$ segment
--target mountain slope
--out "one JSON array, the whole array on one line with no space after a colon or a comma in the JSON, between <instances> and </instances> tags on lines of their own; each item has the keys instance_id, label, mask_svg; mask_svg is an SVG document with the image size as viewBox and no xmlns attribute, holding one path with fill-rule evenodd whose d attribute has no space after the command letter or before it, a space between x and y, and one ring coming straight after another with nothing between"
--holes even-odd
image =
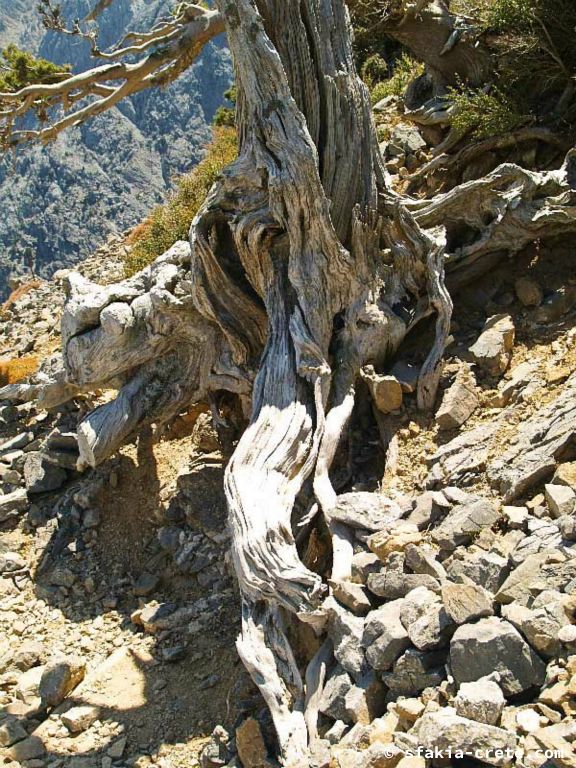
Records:
<instances>
[{"instance_id":1,"label":"mountain slope","mask_svg":"<svg viewBox=\"0 0 576 768\"><path fill-rule=\"evenodd\" d=\"M210 135L209 125L231 79L230 58L222 40L207 46L197 63L175 83L165 90L138 94L107 114L68 132L47 148L33 147L19 151L16 157L6 157L0 164L0 274L0 299L7 295L9 275L25 271L24 250L31 248L39 275L48 276L61 266L70 266L91 251L112 232L123 230L141 220L155 203L164 197L171 184L171 178L197 164ZM0 0L0 47L13 41L37 54L60 63L70 63L77 72L92 65L85 42L43 30L21 0ZM130 29L143 29L159 17L166 4L161 1L120 0L105 11L100 22L100 45L107 46ZM67 0L63 5L64 13L71 18L84 15L90 6L89 2Z\"/></svg>"}]
</instances>

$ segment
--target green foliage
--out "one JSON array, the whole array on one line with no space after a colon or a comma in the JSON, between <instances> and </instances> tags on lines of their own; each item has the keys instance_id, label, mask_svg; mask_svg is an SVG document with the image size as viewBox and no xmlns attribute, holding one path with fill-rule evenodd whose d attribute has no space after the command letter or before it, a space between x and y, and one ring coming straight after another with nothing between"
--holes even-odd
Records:
<instances>
[{"instance_id":1,"label":"green foliage","mask_svg":"<svg viewBox=\"0 0 576 768\"><path fill-rule=\"evenodd\" d=\"M360 73L362 79L369 89L372 89L378 83L384 80L388 75L389 69L387 64L380 54L376 53L368 57L361 67Z\"/></svg>"},{"instance_id":2,"label":"green foliage","mask_svg":"<svg viewBox=\"0 0 576 768\"><path fill-rule=\"evenodd\" d=\"M171 195L166 203L155 208L147 219L134 229L129 239L129 243L132 247L125 261L125 275L129 276L141 270L180 239L186 240L192 220L199 209L212 185L225 167L233 161L237 154L237 139L235 130L229 127L214 128L213 140L207 147L206 157L189 173L184 175L179 179L176 189Z\"/></svg>"},{"instance_id":3,"label":"green foliage","mask_svg":"<svg viewBox=\"0 0 576 768\"><path fill-rule=\"evenodd\" d=\"M486 10L484 14L485 22L488 27L501 32L518 32L530 30L533 20L534 6L542 4L531 0L494 0Z\"/></svg>"},{"instance_id":4,"label":"green foliage","mask_svg":"<svg viewBox=\"0 0 576 768\"><path fill-rule=\"evenodd\" d=\"M233 105L232 107L224 106L220 106L216 112L213 121L213 125L220 126L235 127L236 122L236 111L235 107L237 99L237 91L235 83L224 94L225 99Z\"/></svg>"},{"instance_id":5,"label":"green foliage","mask_svg":"<svg viewBox=\"0 0 576 768\"><path fill-rule=\"evenodd\" d=\"M7 92L13 92L31 84L48 84L59 82L69 76L71 67L58 65L44 59L33 57L30 53L20 50L15 44L11 44L2 50L0 62L0 91Z\"/></svg>"},{"instance_id":6,"label":"green foliage","mask_svg":"<svg viewBox=\"0 0 576 768\"><path fill-rule=\"evenodd\" d=\"M488 93L481 90L459 90L453 89L451 94L454 102L455 110L451 126L463 136L469 133L476 138L482 140L501 135L516 129L527 121L527 117L521 114L511 97L498 89L494 89Z\"/></svg>"},{"instance_id":7,"label":"green foliage","mask_svg":"<svg viewBox=\"0 0 576 768\"><path fill-rule=\"evenodd\" d=\"M386 81L380 82L372 89L371 95L372 103L375 104L382 99L391 95L402 96L410 82L419 76L424 72L424 65L418 62L406 53L403 53L400 58L396 61L392 77Z\"/></svg>"}]
</instances>

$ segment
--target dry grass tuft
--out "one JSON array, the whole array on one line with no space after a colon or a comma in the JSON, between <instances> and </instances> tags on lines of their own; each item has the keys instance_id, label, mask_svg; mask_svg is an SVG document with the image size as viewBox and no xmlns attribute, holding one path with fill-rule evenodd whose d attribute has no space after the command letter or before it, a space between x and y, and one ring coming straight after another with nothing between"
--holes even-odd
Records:
<instances>
[{"instance_id":1,"label":"dry grass tuft","mask_svg":"<svg viewBox=\"0 0 576 768\"><path fill-rule=\"evenodd\" d=\"M16 358L5 360L0 360L0 386L4 386L20 382L38 371L39 363L39 359L35 356L27 356L20 358Z\"/></svg>"}]
</instances>

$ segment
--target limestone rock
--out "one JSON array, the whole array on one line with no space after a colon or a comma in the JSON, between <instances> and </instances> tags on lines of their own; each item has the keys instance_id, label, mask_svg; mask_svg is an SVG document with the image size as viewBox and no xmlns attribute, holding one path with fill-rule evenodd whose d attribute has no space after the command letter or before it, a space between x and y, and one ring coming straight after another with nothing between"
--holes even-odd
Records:
<instances>
[{"instance_id":1,"label":"limestone rock","mask_svg":"<svg viewBox=\"0 0 576 768\"><path fill-rule=\"evenodd\" d=\"M402 405L403 397L402 388L399 381L393 376L382 375L375 372L373 366L366 366L362 372L362 377L367 385L374 403L379 411L384 414L391 413L400 409Z\"/></svg>"},{"instance_id":2,"label":"limestone rock","mask_svg":"<svg viewBox=\"0 0 576 768\"><path fill-rule=\"evenodd\" d=\"M19 489L8 494L0 495L0 523L5 522L11 518L18 517L20 513L26 510L29 504L26 490L22 489Z\"/></svg>"},{"instance_id":3,"label":"limestone rock","mask_svg":"<svg viewBox=\"0 0 576 768\"><path fill-rule=\"evenodd\" d=\"M480 586L473 584L461 584L445 583L442 588L442 599L446 612L455 624L462 625L480 618L484 618L493 615L492 597Z\"/></svg>"},{"instance_id":4,"label":"limestone rock","mask_svg":"<svg viewBox=\"0 0 576 768\"><path fill-rule=\"evenodd\" d=\"M61 720L71 733L79 733L88 729L99 717L99 708L91 706L78 706L70 709L61 715Z\"/></svg>"},{"instance_id":5,"label":"limestone rock","mask_svg":"<svg viewBox=\"0 0 576 768\"><path fill-rule=\"evenodd\" d=\"M352 582L330 580L329 583L333 591L334 597L342 604L356 615L361 616L366 615L371 609L371 603L364 588L360 585Z\"/></svg>"},{"instance_id":6,"label":"limestone rock","mask_svg":"<svg viewBox=\"0 0 576 768\"><path fill-rule=\"evenodd\" d=\"M378 493L360 492L341 494L337 500L337 504L330 517L354 528L364 529L372 531L378 531L382 530L402 517L403 511L396 502Z\"/></svg>"},{"instance_id":7,"label":"limestone rock","mask_svg":"<svg viewBox=\"0 0 576 768\"><path fill-rule=\"evenodd\" d=\"M9 749L7 753L10 758L18 763L39 759L45 755L46 749L42 740L35 736L31 736L16 743Z\"/></svg>"},{"instance_id":8,"label":"limestone rock","mask_svg":"<svg viewBox=\"0 0 576 768\"><path fill-rule=\"evenodd\" d=\"M507 696L516 695L535 686L543 685L546 666L510 623L495 617L480 620L477 624L467 624L458 628L453 636L450 647L450 659L453 676L459 684L474 681L486 676L495 671L500 674L502 689Z\"/></svg>"},{"instance_id":9,"label":"limestone rock","mask_svg":"<svg viewBox=\"0 0 576 768\"><path fill-rule=\"evenodd\" d=\"M383 674L382 678L385 684L390 690L394 697L403 696L411 697L419 695L426 688L438 686L446 677L444 666L446 659L446 654L442 651L423 652L409 647L398 659L394 664L391 672Z\"/></svg>"},{"instance_id":10,"label":"limestone rock","mask_svg":"<svg viewBox=\"0 0 576 768\"><path fill-rule=\"evenodd\" d=\"M569 515L573 513L576 505L576 492L569 486L563 485L545 484L545 498L552 517L558 518L564 515Z\"/></svg>"},{"instance_id":11,"label":"limestone rock","mask_svg":"<svg viewBox=\"0 0 576 768\"><path fill-rule=\"evenodd\" d=\"M490 725L497 725L500 720L506 701L501 688L495 680L490 677L481 678L475 682L462 683L454 700L454 706L458 715L472 720Z\"/></svg>"},{"instance_id":12,"label":"limestone rock","mask_svg":"<svg viewBox=\"0 0 576 768\"><path fill-rule=\"evenodd\" d=\"M417 526L419 530L425 529L434 523L443 515L451 509L452 505L441 491L428 491L417 497L413 509L407 518L407 522Z\"/></svg>"},{"instance_id":13,"label":"limestone rock","mask_svg":"<svg viewBox=\"0 0 576 768\"><path fill-rule=\"evenodd\" d=\"M490 765L505 766L512 763L516 746L516 739L515 735L503 729L459 716L451 706L438 711L425 714L416 724L411 732L425 749L436 749L447 752L450 748L454 752L459 749L465 754L469 752L483 755L481 761ZM503 752L502 757L497 751Z\"/></svg>"},{"instance_id":14,"label":"limestone rock","mask_svg":"<svg viewBox=\"0 0 576 768\"><path fill-rule=\"evenodd\" d=\"M436 422L441 430L455 429L463 425L475 411L479 404L475 378L468 368L463 368L458 374L454 382L444 394L441 405L436 414Z\"/></svg>"},{"instance_id":15,"label":"limestone rock","mask_svg":"<svg viewBox=\"0 0 576 768\"><path fill-rule=\"evenodd\" d=\"M564 485L576 490L576 462L567 462L559 465L556 470L552 479L552 483L556 485Z\"/></svg>"},{"instance_id":16,"label":"limestone rock","mask_svg":"<svg viewBox=\"0 0 576 768\"><path fill-rule=\"evenodd\" d=\"M368 543L371 550L384 562L391 553L403 551L408 544L419 544L422 540L422 536L418 529L414 524L406 522L401 522L390 530L382 530L374 534L369 538Z\"/></svg>"},{"instance_id":17,"label":"limestone rock","mask_svg":"<svg viewBox=\"0 0 576 768\"><path fill-rule=\"evenodd\" d=\"M395 600L370 613L365 622L362 644L366 651L366 657L371 667L377 670L388 670L396 660L410 644L408 634L400 619L400 613L404 604L404 600Z\"/></svg>"},{"instance_id":18,"label":"limestone rock","mask_svg":"<svg viewBox=\"0 0 576 768\"><path fill-rule=\"evenodd\" d=\"M515 335L515 328L512 319L509 315L497 315L488 319L481 334L470 350L475 362L490 375L495 376L503 374L508 367L514 345Z\"/></svg>"},{"instance_id":19,"label":"limestone rock","mask_svg":"<svg viewBox=\"0 0 576 768\"><path fill-rule=\"evenodd\" d=\"M445 566L450 578L455 581L461 581L468 579L489 591L495 593L505 581L510 571L508 559L494 552L487 552L483 550L471 551L460 547L455 551L453 556L447 561Z\"/></svg>"},{"instance_id":20,"label":"limestone rock","mask_svg":"<svg viewBox=\"0 0 576 768\"><path fill-rule=\"evenodd\" d=\"M327 632L334 645L334 655L343 668L355 678L361 677L367 671L363 645L364 619L352 614L331 597L324 602L328 619Z\"/></svg>"},{"instance_id":21,"label":"limestone rock","mask_svg":"<svg viewBox=\"0 0 576 768\"><path fill-rule=\"evenodd\" d=\"M492 501L478 497L474 497L468 502L455 506L442 522L432 532L432 540L444 550L452 551L462 544L466 544L484 528L489 528L499 520L500 514Z\"/></svg>"},{"instance_id":22,"label":"limestone rock","mask_svg":"<svg viewBox=\"0 0 576 768\"><path fill-rule=\"evenodd\" d=\"M27 738L29 735L19 719L9 717L0 721L0 747L9 747Z\"/></svg>"},{"instance_id":23,"label":"limestone rock","mask_svg":"<svg viewBox=\"0 0 576 768\"><path fill-rule=\"evenodd\" d=\"M418 588L409 593L405 599L400 612L400 618L408 633L410 640L417 649L425 651L440 647L446 644L455 628L454 623L445 610L440 599L436 594L425 588Z\"/></svg>"},{"instance_id":24,"label":"limestone rock","mask_svg":"<svg viewBox=\"0 0 576 768\"><path fill-rule=\"evenodd\" d=\"M39 687L39 693L44 705L54 707L61 703L64 699L84 678L86 667L84 660L77 657L72 656L53 661L44 668Z\"/></svg>"},{"instance_id":25,"label":"limestone rock","mask_svg":"<svg viewBox=\"0 0 576 768\"><path fill-rule=\"evenodd\" d=\"M333 672L326 682L319 704L319 711L335 720L341 720L348 724L352 722L346 703L346 697L354 684L347 672L339 665Z\"/></svg>"}]
</instances>

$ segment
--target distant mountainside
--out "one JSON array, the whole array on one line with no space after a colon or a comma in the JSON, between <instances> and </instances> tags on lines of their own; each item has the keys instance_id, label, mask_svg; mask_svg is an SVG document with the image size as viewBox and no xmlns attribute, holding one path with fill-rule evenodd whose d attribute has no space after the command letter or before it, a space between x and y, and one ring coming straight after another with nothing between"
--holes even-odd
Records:
<instances>
[{"instance_id":1,"label":"distant mountainside","mask_svg":"<svg viewBox=\"0 0 576 768\"><path fill-rule=\"evenodd\" d=\"M128 100L112 111L68 132L46 148L30 147L3 159L0 165L0 298L6 297L8 276L25 271L24 250L32 247L38 274L45 276L86 256L112 232L123 230L141 220L153 205L164 198L174 176L187 170L197 163L210 136L210 123L231 80L232 70L229 54L223 40L208 45L197 63L175 83L165 90L144 92ZM33 53L57 62L72 64L74 71L81 71L93 65L86 42L45 30L28 2L21 0L0 0L0 48L12 41ZM129 29L144 29L165 13L168 5L164 0L116 0L100 18L100 43L102 47L113 43ZM62 4L64 14L70 18L83 17L92 5L92 0L66 0Z\"/></svg>"}]
</instances>

